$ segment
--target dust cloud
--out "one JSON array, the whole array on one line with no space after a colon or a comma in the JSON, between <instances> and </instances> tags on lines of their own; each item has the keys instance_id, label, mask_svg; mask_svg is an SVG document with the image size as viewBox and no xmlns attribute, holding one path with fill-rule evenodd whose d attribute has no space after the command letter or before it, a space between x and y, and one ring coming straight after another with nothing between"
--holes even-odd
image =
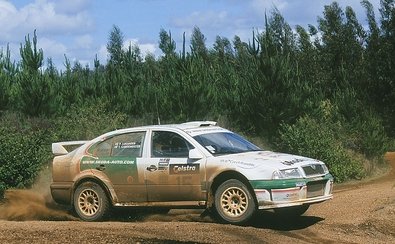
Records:
<instances>
[{"instance_id":1,"label":"dust cloud","mask_svg":"<svg viewBox=\"0 0 395 244\"><path fill-rule=\"evenodd\" d=\"M3 220L23 221L34 220L75 220L76 218L69 214L68 210L56 204L51 197L49 188L51 180L50 172L50 168L45 168L40 174L36 182L31 189L12 189L5 192L4 198L0 203L0 219Z\"/></svg>"},{"instance_id":2,"label":"dust cloud","mask_svg":"<svg viewBox=\"0 0 395 244\"><path fill-rule=\"evenodd\" d=\"M0 220L17 221L48 220L53 221L79 221L79 219L70 214L71 210L54 202L50 194L51 174L50 167L44 169L40 172L39 176L31 189L11 189L6 191L3 201L0 198ZM113 211L108 220L113 221L144 222L214 222L209 216L201 216L203 210L190 210L174 209L166 214L153 213L149 211L131 209L133 210L129 211L128 209L122 209L122 211Z\"/></svg>"}]
</instances>

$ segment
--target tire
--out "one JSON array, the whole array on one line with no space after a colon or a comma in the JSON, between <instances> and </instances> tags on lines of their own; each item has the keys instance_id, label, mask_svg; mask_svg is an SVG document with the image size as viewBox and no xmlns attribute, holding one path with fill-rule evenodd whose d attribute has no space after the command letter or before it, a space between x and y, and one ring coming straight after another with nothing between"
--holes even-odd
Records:
<instances>
[{"instance_id":1,"label":"tire","mask_svg":"<svg viewBox=\"0 0 395 244\"><path fill-rule=\"evenodd\" d=\"M224 182L219 186L215 193L214 200L214 204L216 213L220 220L227 223L236 224L243 224L247 223L249 219L253 216L256 211L256 205L255 200L251 193L248 189L247 186L238 180L232 179Z\"/></svg>"},{"instance_id":2,"label":"tire","mask_svg":"<svg viewBox=\"0 0 395 244\"><path fill-rule=\"evenodd\" d=\"M80 218L85 221L98 221L104 219L107 215L110 208L109 201L106 194L102 188L97 183L91 182L85 182L78 186L74 194L74 207L75 211Z\"/></svg>"},{"instance_id":3,"label":"tire","mask_svg":"<svg viewBox=\"0 0 395 244\"><path fill-rule=\"evenodd\" d=\"M298 217L304 214L308 209L310 205L309 204L305 204L303 205L290 207L280 208L274 209L274 212L281 217Z\"/></svg>"}]
</instances>

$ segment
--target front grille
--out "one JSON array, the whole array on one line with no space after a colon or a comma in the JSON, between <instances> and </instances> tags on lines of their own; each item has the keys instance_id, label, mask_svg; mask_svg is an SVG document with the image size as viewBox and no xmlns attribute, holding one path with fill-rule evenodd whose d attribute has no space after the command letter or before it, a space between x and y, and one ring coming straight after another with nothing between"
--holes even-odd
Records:
<instances>
[{"instance_id":1,"label":"front grille","mask_svg":"<svg viewBox=\"0 0 395 244\"><path fill-rule=\"evenodd\" d=\"M303 169L306 176L310 176L319 175L325 174L324 167L320 164L310 164L312 165L303 166L302 169Z\"/></svg>"},{"instance_id":2,"label":"front grille","mask_svg":"<svg viewBox=\"0 0 395 244\"><path fill-rule=\"evenodd\" d=\"M316 182L311 182L307 183L307 198L311 198L315 197L322 196L324 195L325 185L326 185L326 181L314 181Z\"/></svg>"}]
</instances>

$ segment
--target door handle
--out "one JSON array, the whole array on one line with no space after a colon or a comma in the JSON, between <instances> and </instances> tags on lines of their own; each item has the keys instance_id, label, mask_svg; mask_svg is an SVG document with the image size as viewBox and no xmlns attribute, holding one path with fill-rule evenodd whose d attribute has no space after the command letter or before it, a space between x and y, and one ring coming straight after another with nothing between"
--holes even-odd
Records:
<instances>
[{"instance_id":1,"label":"door handle","mask_svg":"<svg viewBox=\"0 0 395 244\"><path fill-rule=\"evenodd\" d=\"M104 171L106 169L105 165L102 164L96 167L96 169L100 171Z\"/></svg>"},{"instance_id":2,"label":"door handle","mask_svg":"<svg viewBox=\"0 0 395 244\"><path fill-rule=\"evenodd\" d=\"M156 169L158 168L154 165L149 165L151 166L147 167L147 170L151 172L158 170Z\"/></svg>"}]
</instances>

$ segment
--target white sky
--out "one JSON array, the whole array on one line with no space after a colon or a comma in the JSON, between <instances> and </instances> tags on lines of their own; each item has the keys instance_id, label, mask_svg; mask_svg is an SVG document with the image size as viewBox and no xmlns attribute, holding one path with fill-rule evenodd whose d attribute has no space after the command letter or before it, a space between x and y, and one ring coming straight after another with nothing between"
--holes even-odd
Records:
<instances>
[{"instance_id":1,"label":"white sky","mask_svg":"<svg viewBox=\"0 0 395 244\"><path fill-rule=\"evenodd\" d=\"M210 48L217 35L231 39L238 34L244 42L250 40L254 28L263 28L265 11L270 12L273 6L277 7L291 27L298 25L306 26L310 24L317 25L317 17L322 15L325 6L333 2L328 0L181 0L16 0L12 1L0 0L0 51L5 50L8 43L12 51L13 58L19 61L19 48L27 34L33 35L34 30L37 29L38 44L44 51L45 59L51 57L57 66L62 69L65 55L72 61L78 60L82 64L87 64L91 66L96 54L103 63L107 60L106 44L113 25L119 26L125 37L125 42L139 45L142 53L151 52L157 56L161 54L158 44L160 29L170 30L180 50L181 47L182 33L186 33L189 47L189 36L194 26L198 26L207 39L206 44ZM337 0L341 7L352 6L362 24L366 18L365 11L362 7L359 0ZM376 11L376 18L378 18L379 0L370 0Z\"/></svg>"}]
</instances>

